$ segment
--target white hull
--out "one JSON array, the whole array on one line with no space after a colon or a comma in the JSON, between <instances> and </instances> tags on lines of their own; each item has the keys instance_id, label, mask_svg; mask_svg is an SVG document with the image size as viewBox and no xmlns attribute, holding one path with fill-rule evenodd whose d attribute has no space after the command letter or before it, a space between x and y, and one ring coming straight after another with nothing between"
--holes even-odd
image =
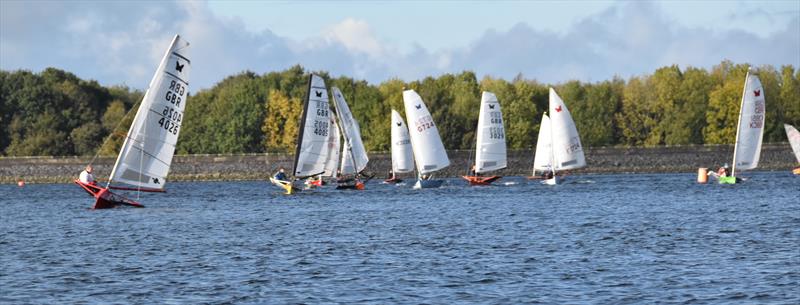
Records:
<instances>
[{"instance_id":1,"label":"white hull","mask_svg":"<svg viewBox=\"0 0 800 305\"><path fill-rule=\"evenodd\" d=\"M443 180L417 180L413 188L414 189L435 188L439 188L443 184Z\"/></svg>"},{"instance_id":2,"label":"white hull","mask_svg":"<svg viewBox=\"0 0 800 305\"><path fill-rule=\"evenodd\" d=\"M542 184L549 185L557 185L559 179L556 177L552 177L554 178L543 180L541 182Z\"/></svg>"}]
</instances>

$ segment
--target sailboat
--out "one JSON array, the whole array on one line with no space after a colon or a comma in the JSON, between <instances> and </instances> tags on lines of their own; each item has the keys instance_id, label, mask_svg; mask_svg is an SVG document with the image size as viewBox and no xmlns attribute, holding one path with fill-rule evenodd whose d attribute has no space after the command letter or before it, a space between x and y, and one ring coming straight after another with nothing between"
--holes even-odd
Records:
<instances>
[{"instance_id":1,"label":"sailboat","mask_svg":"<svg viewBox=\"0 0 800 305\"><path fill-rule=\"evenodd\" d=\"M472 185L488 185L502 177L499 176L480 176L481 174L505 168L507 165L506 143L502 115L499 102L494 94L490 92L483 92L482 95L477 129L475 159L474 170L474 176L462 176Z\"/></svg>"},{"instance_id":2,"label":"sailboat","mask_svg":"<svg viewBox=\"0 0 800 305\"><path fill-rule=\"evenodd\" d=\"M392 109L391 116L391 146L392 168L391 177L383 182L390 183L398 183L402 182L402 179L397 178L396 174L413 172L415 167L414 166L413 153L408 129L402 117L396 110Z\"/></svg>"},{"instance_id":3,"label":"sailboat","mask_svg":"<svg viewBox=\"0 0 800 305\"><path fill-rule=\"evenodd\" d=\"M537 170L545 172L542 183L550 185L557 185L559 179L556 175L557 171L562 171L580 168L586 165L584 154L577 129L569 111L563 101L557 94L553 88L549 89L549 106L550 116L548 117L546 113L543 116L536 148L534 160L534 175Z\"/></svg>"},{"instance_id":4,"label":"sailboat","mask_svg":"<svg viewBox=\"0 0 800 305\"><path fill-rule=\"evenodd\" d=\"M336 86L332 88L334 100L335 110L338 117L343 140L340 174L342 179L336 189L364 189L364 182L361 181L362 173L366 167L369 159L361 137L360 126L353 116L342 93ZM352 179L348 177L352 175Z\"/></svg>"},{"instance_id":5,"label":"sailboat","mask_svg":"<svg viewBox=\"0 0 800 305\"><path fill-rule=\"evenodd\" d=\"M734 184L741 180L736 178L737 170L747 170L756 168L759 162L762 143L766 110L765 103L764 91L759 79L756 75L751 75L748 69L744 85L740 109L738 121L731 176L719 176L717 181L721 184Z\"/></svg>"},{"instance_id":6,"label":"sailboat","mask_svg":"<svg viewBox=\"0 0 800 305\"><path fill-rule=\"evenodd\" d=\"M179 35L175 35L160 62L140 105L117 158L105 188L93 183L84 183L79 180L74 181L96 199L93 209L111 208L121 206L144 207L140 203L111 191L112 189L148 192L163 192L181 127L188 89L190 66L188 42L182 39Z\"/></svg>"},{"instance_id":7,"label":"sailboat","mask_svg":"<svg viewBox=\"0 0 800 305\"><path fill-rule=\"evenodd\" d=\"M328 159L329 149L328 141L330 130L330 108L324 79L312 73L309 77L309 84L301 117L292 176L291 180L278 180L271 176L270 181L285 190L288 195L300 189L293 186L294 181L303 179L325 173L325 167Z\"/></svg>"},{"instance_id":8,"label":"sailboat","mask_svg":"<svg viewBox=\"0 0 800 305\"><path fill-rule=\"evenodd\" d=\"M784 128L785 128L788 140L794 153L796 159L799 164L800 162L800 133L797 129L790 125L784 123ZM796 167L792 171L794 175L800 175L800 167Z\"/></svg>"},{"instance_id":9,"label":"sailboat","mask_svg":"<svg viewBox=\"0 0 800 305\"><path fill-rule=\"evenodd\" d=\"M436 126L429 111L420 96L413 90L405 90L403 93L404 107L408 123L413 127L409 130L411 143L417 170L418 179L414 186L414 189L427 188L435 188L442 186L443 180L432 179L432 174L437 171L449 166L450 162Z\"/></svg>"}]
</instances>

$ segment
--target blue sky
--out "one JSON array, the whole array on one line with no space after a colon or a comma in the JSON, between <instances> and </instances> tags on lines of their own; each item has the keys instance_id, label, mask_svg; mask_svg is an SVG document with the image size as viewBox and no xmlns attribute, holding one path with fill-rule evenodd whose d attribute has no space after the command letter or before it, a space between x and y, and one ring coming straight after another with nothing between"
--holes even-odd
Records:
<instances>
[{"instance_id":1,"label":"blue sky","mask_svg":"<svg viewBox=\"0 0 800 305\"><path fill-rule=\"evenodd\" d=\"M10 1L0 1L0 68L7 70L26 69L36 71L52 66L72 71L81 77L95 79L104 84L126 84L140 89L146 86L165 47L173 33L179 33L192 43L192 86L195 90L209 87L226 76L245 70L261 73L281 70L298 63L313 70L325 70L336 76L347 75L378 83L391 78L413 80L427 76L471 70L481 77L488 75L510 79L521 73L527 78L554 84L570 80L599 81L618 75L624 77L648 73L663 65L711 67L724 59L760 65L764 64L800 66L800 1L676 1L654 2L596 1L316 1L103 2Z\"/></svg>"}]
</instances>

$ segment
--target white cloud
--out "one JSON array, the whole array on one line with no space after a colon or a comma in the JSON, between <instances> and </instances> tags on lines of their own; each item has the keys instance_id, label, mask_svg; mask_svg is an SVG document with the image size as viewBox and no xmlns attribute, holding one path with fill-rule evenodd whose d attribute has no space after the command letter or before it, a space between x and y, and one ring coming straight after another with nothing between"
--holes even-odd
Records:
<instances>
[{"instance_id":1,"label":"white cloud","mask_svg":"<svg viewBox=\"0 0 800 305\"><path fill-rule=\"evenodd\" d=\"M352 52L359 52L368 54L374 58L378 58L383 55L383 48L380 42L374 36L368 24L365 21L348 18L333 26L323 34L328 42L339 43Z\"/></svg>"},{"instance_id":2,"label":"white cloud","mask_svg":"<svg viewBox=\"0 0 800 305\"><path fill-rule=\"evenodd\" d=\"M251 32L239 18L222 18L213 14L204 2L23 2L0 1L0 68L40 70L52 66L72 71L82 77L96 79L105 84L126 83L139 89L146 86L171 36L178 32L191 43L192 71L192 87L196 89L209 87L227 76L245 70L261 73L281 70L298 63L310 70L327 70L333 75L349 75L376 83L395 77L410 80L473 69L480 77L486 74L510 79L519 73L546 82L561 82L573 79L598 81L620 75L624 77L651 72L660 66L673 64L709 67L725 59L759 65L763 64L800 66L800 16L796 16L784 30L766 35L739 30L719 30L681 26L661 13L656 5L647 3L625 2L579 21L561 32L543 31L522 22L506 31L487 30L469 44L444 50L430 50L420 45L400 46L378 38L367 22L349 17L330 26L317 36L302 40L283 37L270 31Z\"/></svg>"}]
</instances>

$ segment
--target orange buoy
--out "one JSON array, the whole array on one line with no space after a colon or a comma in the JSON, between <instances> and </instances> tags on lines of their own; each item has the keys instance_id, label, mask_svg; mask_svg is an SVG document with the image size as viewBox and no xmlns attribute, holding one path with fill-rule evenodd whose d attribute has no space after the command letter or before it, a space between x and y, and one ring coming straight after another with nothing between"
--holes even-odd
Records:
<instances>
[{"instance_id":1,"label":"orange buoy","mask_svg":"<svg viewBox=\"0 0 800 305\"><path fill-rule=\"evenodd\" d=\"M18 183L18 187L24 187L25 185L25 184L24 180L19 180Z\"/></svg>"},{"instance_id":2,"label":"orange buoy","mask_svg":"<svg viewBox=\"0 0 800 305\"><path fill-rule=\"evenodd\" d=\"M704 184L706 184L708 180L708 168L699 168L698 171L697 179L697 183Z\"/></svg>"}]
</instances>

